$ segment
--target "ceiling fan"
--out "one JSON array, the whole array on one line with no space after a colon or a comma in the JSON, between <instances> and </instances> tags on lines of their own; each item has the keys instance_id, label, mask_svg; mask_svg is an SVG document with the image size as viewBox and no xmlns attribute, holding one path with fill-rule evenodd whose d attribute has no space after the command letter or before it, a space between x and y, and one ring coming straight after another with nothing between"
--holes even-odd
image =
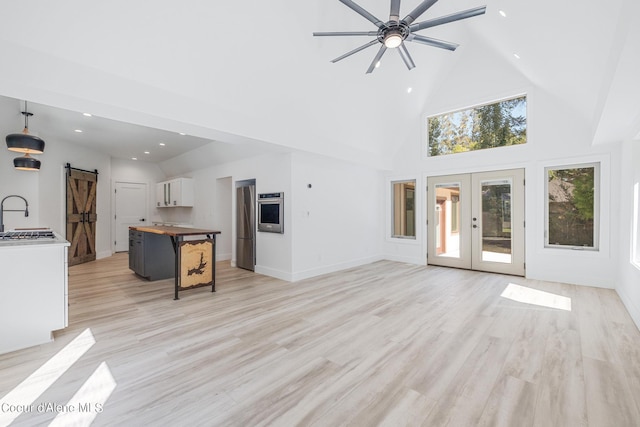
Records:
<instances>
[{"instance_id":1,"label":"ceiling fan","mask_svg":"<svg viewBox=\"0 0 640 427\"><path fill-rule=\"evenodd\" d=\"M414 23L419 17L439 0L425 0L404 18L400 20L399 12L401 0L391 0L390 13L388 22L383 22L366 10L351 0L338 0L374 24L379 29L375 31L320 32L314 32L313 36L375 36L376 38L365 44L332 60L332 64L339 61L376 44L381 44L380 48L366 72L368 74L374 70L388 48L397 48L404 62L409 70L413 69L415 65L404 43L406 41L419 43L452 51L460 45L416 34L417 31L460 20L480 15L485 13L486 6L478 7L425 21Z\"/></svg>"}]
</instances>

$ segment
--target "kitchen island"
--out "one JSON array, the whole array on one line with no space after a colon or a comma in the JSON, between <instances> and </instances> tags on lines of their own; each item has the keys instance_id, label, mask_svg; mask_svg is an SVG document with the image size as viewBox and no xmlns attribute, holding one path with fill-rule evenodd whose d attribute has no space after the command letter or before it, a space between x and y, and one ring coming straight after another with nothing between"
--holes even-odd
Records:
<instances>
[{"instance_id":1,"label":"kitchen island","mask_svg":"<svg viewBox=\"0 0 640 427\"><path fill-rule=\"evenodd\" d=\"M221 231L192 228L168 226L130 226L129 267L137 274L150 280L158 280L174 276L174 301L179 299L178 293L182 290L212 285L212 292L215 292L216 237ZM167 263L167 246L170 242L173 252L173 263ZM193 240L185 240L184 237L201 238ZM173 271L167 270L173 264Z\"/></svg>"},{"instance_id":2,"label":"kitchen island","mask_svg":"<svg viewBox=\"0 0 640 427\"><path fill-rule=\"evenodd\" d=\"M2 281L3 295L0 299L0 354L49 342L53 340L52 332L68 326L68 248L71 244L55 232L40 232L30 235L26 232L14 232L0 233L0 268L2 272Z\"/></svg>"}]
</instances>

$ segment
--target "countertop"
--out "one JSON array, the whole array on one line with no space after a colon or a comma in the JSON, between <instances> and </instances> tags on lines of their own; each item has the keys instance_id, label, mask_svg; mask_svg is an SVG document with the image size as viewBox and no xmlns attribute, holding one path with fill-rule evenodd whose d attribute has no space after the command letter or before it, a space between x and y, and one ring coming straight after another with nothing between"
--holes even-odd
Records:
<instances>
[{"instance_id":1,"label":"countertop","mask_svg":"<svg viewBox=\"0 0 640 427\"><path fill-rule=\"evenodd\" d=\"M57 233L54 232L55 238L53 239L49 238L31 239L2 240L0 240L0 248L14 248L24 246L46 246L59 245L70 246L70 243Z\"/></svg>"},{"instance_id":2,"label":"countertop","mask_svg":"<svg viewBox=\"0 0 640 427\"><path fill-rule=\"evenodd\" d=\"M138 231L171 236L188 236L197 235L216 234L220 234L220 231L203 229L182 227L168 226L130 226L130 230Z\"/></svg>"}]
</instances>

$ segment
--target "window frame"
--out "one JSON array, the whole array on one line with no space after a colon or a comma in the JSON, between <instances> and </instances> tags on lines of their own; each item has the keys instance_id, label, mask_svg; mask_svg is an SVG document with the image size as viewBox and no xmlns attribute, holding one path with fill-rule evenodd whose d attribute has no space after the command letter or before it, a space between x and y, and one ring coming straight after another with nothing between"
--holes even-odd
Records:
<instances>
[{"instance_id":1,"label":"window frame","mask_svg":"<svg viewBox=\"0 0 640 427\"><path fill-rule=\"evenodd\" d=\"M600 231L601 227L600 223L601 189L602 166L600 161L593 161L593 162L561 164L544 167L544 248L559 249L581 250L593 252L600 252L601 248L600 243ZM548 181L549 171L557 170L578 169L590 168L594 167L594 191L593 246L582 246L554 244L549 243L549 179Z\"/></svg>"}]
</instances>

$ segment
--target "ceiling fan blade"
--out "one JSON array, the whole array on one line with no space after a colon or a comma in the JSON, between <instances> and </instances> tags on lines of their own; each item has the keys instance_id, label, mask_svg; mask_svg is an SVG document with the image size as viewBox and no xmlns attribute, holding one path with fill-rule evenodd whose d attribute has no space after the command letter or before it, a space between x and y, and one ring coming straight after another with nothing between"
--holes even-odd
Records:
<instances>
[{"instance_id":1,"label":"ceiling fan blade","mask_svg":"<svg viewBox=\"0 0 640 427\"><path fill-rule=\"evenodd\" d=\"M338 0L371 22L379 28L381 28L385 25L382 21L360 6L355 3L351 0Z\"/></svg>"},{"instance_id":2,"label":"ceiling fan blade","mask_svg":"<svg viewBox=\"0 0 640 427\"><path fill-rule=\"evenodd\" d=\"M366 44L359 47L343 55L332 60L331 62L334 63L339 61L360 51L365 49L379 42L376 38Z\"/></svg>"},{"instance_id":3,"label":"ceiling fan blade","mask_svg":"<svg viewBox=\"0 0 640 427\"><path fill-rule=\"evenodd\" d=\"M439 0L425 0L420 4L411 12L405 17L403 21L405 21L407 25L410 25L420 16L428 9L435 4Z\"/></svg>"},{"instance_id":4,"label":"ceiling fan blade","mask_svg":"<svg viewBox=\"0 0 640 427\"><path fill-rule=\"evenodd\" d=\"M315 32L314 31L313 36L373 36L377 36L377 31L354 31L352 32Z\"/></svg>"},{"instance_id":5,"label":"ceiling fan blade","mask_svg":"<svg viewBox=\"0 0 640 427\"><path fill-rule=\"evenodd\" d=\"M392 21L399 22L399 12L401 0L391 0L390 14L389 21Z\"/></svg>"},{"instance_id":6,"label":"ceiling fan blade","mask_svg":"<svg viewBox=\"0 0 640 427\"><path fill-rule=\"evenodd\" d=\"M427 45L444 49L452 51L455 51L459 45L459 44L444 41L432 38L414 34L409 34L405 40L408 41L416 42Z\"/></svg>"},{"instance_id":7,"label":"ceiling fan blade","mask_svg":"<svg viewBox=\"0 0 640 427\"><path fill-rule=\"evenodd\" d=\"M459 12L433 19L414 24L410 26L410 31L418 31L424 29L429 28L448 23L484 14L486 10L486 6L482 6L471 9Z\"/></svg>"},{"instance_id":8,"label":"ceiling fan blade","mask_svg":"<svg viewBox=\"0 0 640 427\"><path fill-rule=\"evenodd\" d=\"M398 49L399 53L406 65L409 70L413 69L415 66L415 64L412 59L404 43L402 43L399 47Z\"/></svg>"},{"instance_id":9,"label":"ceiling fan blade","mask_svg":"<svg viewBox=\"0 0 640 427\"><path fill-rule=\"evenodd\" d=\"M381 59L387 49L385 45L383 44L382 44L377 54L374 58L366 73L367 74L371 73L375 69L376 65Z\"/></svg>"}]
</instances>

